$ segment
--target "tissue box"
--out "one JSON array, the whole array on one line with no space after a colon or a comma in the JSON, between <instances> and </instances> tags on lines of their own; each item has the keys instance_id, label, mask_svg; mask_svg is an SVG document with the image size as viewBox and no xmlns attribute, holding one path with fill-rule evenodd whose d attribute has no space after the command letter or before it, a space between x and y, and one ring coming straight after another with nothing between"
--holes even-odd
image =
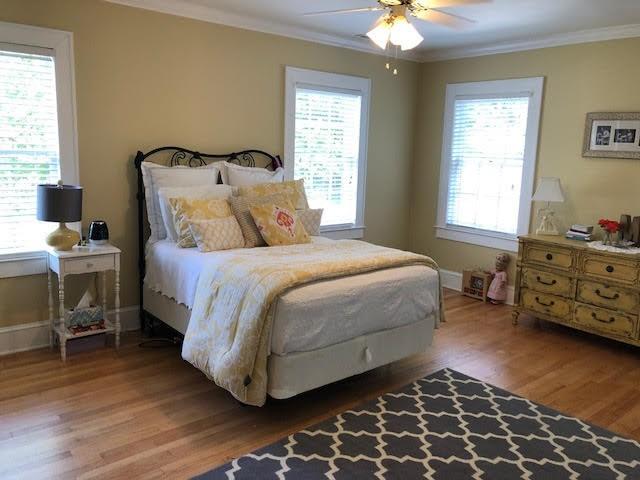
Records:
<instances>
[{"instance_id":1,"label":"tissue box","mask_svg":"<svg viewBox=\"0 0 640 480\"><path fill-rule=\"evenodd\" d=\"M104 318L104 313L101 306L89 306L91 307L71 309L65 311L65 324L67 328L80 327L86 327L100 323Z\"/></svg>"}]
</instances>

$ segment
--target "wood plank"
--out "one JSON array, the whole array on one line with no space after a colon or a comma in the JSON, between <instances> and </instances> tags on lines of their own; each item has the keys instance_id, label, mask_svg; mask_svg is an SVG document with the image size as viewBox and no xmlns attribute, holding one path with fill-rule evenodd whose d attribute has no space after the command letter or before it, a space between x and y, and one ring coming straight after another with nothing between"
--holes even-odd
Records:
<instances>
[{"instance_id":1,"label":"wood plank","mask_svg":"<svg viewBox=\"0 0 640 480\"><path fill-rule=\"evenodd\" d=\"M123 478L188 478L276 440L446 366L640 441L640 357L636 348L546 322L539 325L531 318L523 315L519 326L511 327L510 307L486 304L446 290L447 320L435 334L434 345L428 352L284 401L269 400L264 408L243 407L183 360L177 348L139 348L137 334L126 335L119 353L108 347L71 356L65 366L60 363L57 352L46 349L0 357L0 478Z\"/></svg>"}]
</instances>

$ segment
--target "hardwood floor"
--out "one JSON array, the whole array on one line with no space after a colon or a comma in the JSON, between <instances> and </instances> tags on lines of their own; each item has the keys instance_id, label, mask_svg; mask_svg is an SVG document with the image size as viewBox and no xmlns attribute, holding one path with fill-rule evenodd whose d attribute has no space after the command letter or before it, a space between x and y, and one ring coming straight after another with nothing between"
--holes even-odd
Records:
<instances>
[{"instance_id":1,"label":"hardwood floor","mask_svg":"<svg viewBox=\"0 0 640 480\"><path fill-rule=\"evenodd\" d=\"M509 307L486 305L451 292L446 293L447 322L436 332L433 346L429 352L285 401L269 401L264 408L243 407L181 359L178 347L139 348L137 335L125 336L123 348L117 353L108 348L72 355L64 366L55 351L43 350L0 357L0 478L127 478L188 478L270 442L446 366L640 441L640 349L546 323L537 326L532 318L522 317L519 327L512 327Z\"/></svg>"}]
</instances>

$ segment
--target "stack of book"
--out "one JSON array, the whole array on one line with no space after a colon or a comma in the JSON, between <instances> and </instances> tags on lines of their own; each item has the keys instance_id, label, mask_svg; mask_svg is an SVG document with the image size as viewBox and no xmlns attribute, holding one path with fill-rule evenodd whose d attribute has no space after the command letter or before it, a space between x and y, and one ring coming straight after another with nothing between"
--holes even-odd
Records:
<instances>
[{"instance_id":1,"label":"stack of book","mask_svg":"<svg viewBox=\"0 0 640 480\"><path fill-rule=\"evenodd\" d=\"M566 233L566 238L574 240L591 241L594 227L590 226L575 224L577 225L572 225L570 229Z\"/></svg>"}]
</instances>

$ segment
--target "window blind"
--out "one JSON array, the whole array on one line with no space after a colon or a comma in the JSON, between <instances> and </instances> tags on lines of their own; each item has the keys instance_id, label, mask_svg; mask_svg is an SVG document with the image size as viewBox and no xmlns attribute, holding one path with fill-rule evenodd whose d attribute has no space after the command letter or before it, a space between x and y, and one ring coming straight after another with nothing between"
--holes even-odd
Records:
<instances>
[{"instance_id":1,"label":"window blind","mask_svg":"<svg viewBox=\"0 0 640 480\"><path fill-rule=\"evenodd\" d=\"M477 98L456 98L454 106L450 166L447 197L446 220L447 225L466 227L515 235L517 231L528 114L530 96Z\"/></svg>"},{"instance_id":2,"label":"window blind","mask_svg":"<svg viewBox=\"0 0 640 480\"><path fill-rule=\"evenodd\" d=\"M40 183L55 183L60 179L57 111L54 57L45 55L24 53L0 49L0 253L22 250L42 249L45 232L53 230L54 226L36 220L36 185Z\"/></svg>"},{"instance_id":3,"label":"window blind","mask_svg":"<svg viewBox=\"0 0 640 480\"><path fill-rule=\"evenodd\" d=\"M297 179L302 178L305 182L305 187L311 208L323 208L322 225L355 224L357 212L358 176L362 95L330 89L306 87L296 87L295 118L294 175Z\"/></svg>"}]
</instances>

